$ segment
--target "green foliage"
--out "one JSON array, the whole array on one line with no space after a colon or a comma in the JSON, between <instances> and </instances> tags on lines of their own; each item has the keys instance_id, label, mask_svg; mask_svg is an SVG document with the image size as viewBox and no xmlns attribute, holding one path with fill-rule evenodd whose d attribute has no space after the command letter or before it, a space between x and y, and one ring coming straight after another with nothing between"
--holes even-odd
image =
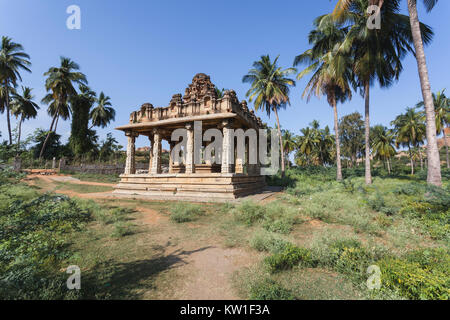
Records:
<instances>
[{"instance_id":1,"label":"green foliage","mask_svg":"<svg viewBox=\"0 0 450 320\"><path fill-rule=\"evenodd\" d=\"M425 250L426 251L414 252L404 259L396 258L388 258L380 260L378 264L381 270L382 279L382 285L391 288L399 290L401 294L410 299L417 299L448 300L450 297L450 284L449 263L450 255L442 250L435 251Z\"/></svg>"},{"instance_id":2,"label":"green foliage","mask_svg":"<svg viewBox=\"0 0 450 320\"><path fill-rule=\"evenodd\" d=\"M294 300L296 299L292 292L279 284L275 281L269 278L262 279L263 280L253 283L250 289L250 299L253 300Z\"/></svg>"},{"instance_id":3,"label":"green foliage","mask_svg":"<svg viewBox=\"0 0 450 320\"><path fill-rule=\"evenodd\" d=\"M266 211L264 207L259 205L252 201L248 200L244 201L237 206L233 212L236 220L250 226L257 222L261 221L264 218Z\"/></svg>"},{"instance_id":4,"label":"green foliage","mask_svg":"<svg viewBox=\"0 0 450 320\"><path fill-rule=\"evenodd\" d=\"M287 244L284 249L280 252L272 255L264 259L264 262L268 268L269 272L274 273L284 270L290 269L300 263L305 266L314 266L315 263L311 256L310 250L304 248L300 248L295 246L291 244Z\"/></svg>"},{"instance_id":5,"label":"green foliage","mask_svg":"<svg viewBox=\"0 0 450 320\"><path fill-rule=\"evenodd\" d=\"M125 236L133 234L133 229L131 224L123 221L118 220L120 221L115 222L113 231L111 235L114 238L121 238Z\"/></svg>"},{"instance_id":6,"label":"green foliage","mask_svg":"<svg viewBox=\"0 0 450 320\"><path fill-rule=\"evenodd\" d=\"M293 225L301 222L299 215L298 210L292 207L283 204L279 202L273 202L265 206L259 205L252 201L244 201L237 206L233 211L236 220L249 226L259 222L262 222L263 227L268 231L284 234L288 234L293 229Z\"/></svg>"},{"instance_id":7,"label":"green foliage","mask_svg":"<svg viewBox=\"0 0 450 320\"><path fill-rule=\"evenodd\" d=\"M91 219L91 212L82 208L74 201L65 196L61 196L48 194L37 196L34 190L19 184L12 184L6 183L0 187L1 204L0 209L0 298L5 299L51 299L74 298L75 294L65 288L64 274L60 272L62 260L68 257L69 253L68 248L71 233L82 229L83 225Z\"/></svg>"},{"instance_id":8,"label":"green foliage","mask_svg":"<svg viewBox=\"0 0 450 320\"><path fill-rule=\"evenodd\" d=\"M181 223L188 222L197 220L201 216L205 214L203 207L200 205L188 203L177 203L170 208L171 213L170 218L173 222Z\"/></svg>"},{"instance_id":9,"label":"green foliage","mask_svg":"<svg viewBox=\"0 0 450 320\"><path fill-rule=\"evenodd\" d=\"M289 244L289 242L285 240L278 235L274 233L263 230L258 230L254 234L250 240L250 246L259 251L265 251L273 253L278 253L284 251Z\"/></svg>"}]
</instances>

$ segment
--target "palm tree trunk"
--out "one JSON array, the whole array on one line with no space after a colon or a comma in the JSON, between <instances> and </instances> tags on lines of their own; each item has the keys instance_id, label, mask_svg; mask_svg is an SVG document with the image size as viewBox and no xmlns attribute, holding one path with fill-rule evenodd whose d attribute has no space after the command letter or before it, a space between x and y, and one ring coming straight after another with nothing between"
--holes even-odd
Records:
<instances>
[{"instance_id":1,"label":"palm tree trunk","mask_svg":"<svg viewBox=\"0 0 450 320\"><path fill-rule=\"evenodd\" d=\"M338 125L338 116L336 100L337 99L333 98L333 102L334 122L335 137L336 149L336 153L337 173L337 181L341 181L342 179L342 173L341 158L340 145L340 141Z\"/></svg>"},{"instance_id":2,"label":"palm tree trunk","mask_svg":"<svg viewBox=\"0 0 450 320\"><path fill-rule=\"evenodd\" d=\"M410 158L411 171L411 175L414 175L414 163L412 154L410 146L408 146Z\"/></svg>"},{"instance_id":3,"label":"palm tree trunk","mask_svg":"<svg viewBox=\"0 0 450 320\"><path fill-rule=\"evenodd\" d=\"M419 152L419 156L420 160L421 172L423 169L423 159L422 150L420 149L420 145L418 148Z\"/></svg>"},{"instance_id":4,"label":"palm tree trunk","mask_svg":"<svg viewBox=\"0 0 450 320\"><path fill-rule=\"evenodd\" d=\"M39 159L42 159L43 154L49 139L51 132L52 134L53 126L58 116L56 113L52 120L52 122L50 128L43 145L41 149Z\"/></svg>"},{"instance_id":5,"label":"palm tree trunk","mask_svg":"<svg viewBox=\"0 0 450 320\"><path fill-rule=\"evenodd\" d=\"M426 133L428 146L427 147L428 164L427 183L439 186L443 185L442 184L439 151L437 145L436 133L435 114L434 106L429 79L421 32L416 3L416 0L408 0L408 8L410 17L410 21L418 68L418 69L426 115Z\"/></svg>"},{"instance_id":6,"label":"palm tree trunk","mask_svg":"<svg viewBox=\"0 0 450 320\"><path fill-rule=\"evenodd\" d=\"M450 167L449 157L449 153L447 139L445 131L445 127L443 130L444 142L444 143L446 150L446 159L447 169L449 169Z\"/></svg>"},{"instance_id":7,"label":"palm tree trunk","mask_svg":"<svg viewBox=\"0 0 450 320\"><path fill-rule=\"evenodd\" d=\"M365 183L369 185L370 184L372 184L371 168L370 153L370 122L369 113L370 91L370 83L367 81L364 86L365 92Z\"/></svg>"},{"instance_id":8,"label":"palm tree trunk","mask_svg":"<svg viewBox=\"0 0 450 320\"><path fill-rule=\"evenodd\" d=\"M387 164L388 172L389 176L391 174L391 170L389 160L389 158L387 158L387 162L386 160Z\"/></svg>"},{"instance_id":9,"label":"palm tree trunk","mask_svg":"<svg viewBox=\"0 0 450 320\"><path fill-rule=\"evenodd\" d=\"M13 141L12 140L12 134L10 117L10 113L9 96L8 83L5 79L5 101L6 109L7 125L9 137L9 145L12 145Z\"/></svg>"},{"instance_id":10,"label":"palm tree trunk","mask_svg":"<svg viewBox=\"0 0 450 320\"><path fill-rule=\"evenodd\" d=\"M16 154L19 155L20 146L21 134L21 127L23 120L23 116L22 114L18 125L18 135L17 139Z\"/></svg>"},{"instance_id":11,"label":"palm tree trunk","mask_svg":"<svg viewBox=\"0 0 450 320\"><path fill-rule=\"evenodd\" d=\"M281 130L279 119L276 107L274 107L274 112L276 117L278 133L279 137L280 148L281 154L281 176L284 177L285 173L285 169L284 152L283 143L282 139Z\"/></svg>"}]
</instances>

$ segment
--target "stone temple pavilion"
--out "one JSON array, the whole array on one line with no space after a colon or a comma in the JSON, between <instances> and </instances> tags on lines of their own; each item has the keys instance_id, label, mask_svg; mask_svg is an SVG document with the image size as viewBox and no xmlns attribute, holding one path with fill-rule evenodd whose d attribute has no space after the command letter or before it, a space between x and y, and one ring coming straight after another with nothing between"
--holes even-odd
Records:
<instances>
[{"instance_id":1,"label":"stone temple pavilion","mask_svg":"<svg viewBox=\"0 0 450 320\"><path fill-rule=\"evenodd\" d=\"M259 164L249 164L248 147L249 139L245 138L246 150L243 159L237 158L232 162L225 154L236 154L236 143L231 142L235 140L232 129L241 129L245 130L252 128L257 131L263 126L260 118L256 117L253 111L249 111L246 101L239 101L234 90L226 90L219 99L214 85L206 74L198 73L194 78L185 91L185 95L175 94L167 107L154 107L149 103L143 104L139 110L131 113L129 124L115 128L124 132L128 139L125 172L120 177L120 182L115 188L115 194L144 196L151 199L208 201L221 200L231 200L240 197L260 192L265 186L265 178L260 173ZM223 135L221 163L212 163L203 161L199 164L194 164L194 121L201 121L203 132L210 128L220 129ZM148 172L136 172L135 157L135 139L140 135L148 137L150 146L150 160ZM177 142L171 142L172 131L179 128L187 128L187 135L186 150L182 151L182 161L174 162L172 151ZM167 172L162 172L161 160L162 140L166 140L170 147L169 167ZM203 142L203 148L210 142Z\"/></svg>"}]
</instances>

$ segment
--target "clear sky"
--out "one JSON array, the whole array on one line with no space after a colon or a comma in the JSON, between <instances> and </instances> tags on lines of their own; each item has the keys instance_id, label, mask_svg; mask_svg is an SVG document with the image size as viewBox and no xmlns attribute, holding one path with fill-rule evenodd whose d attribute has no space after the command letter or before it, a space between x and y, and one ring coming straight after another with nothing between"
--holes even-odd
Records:
<instances>
[{"instance_id":1,"label":"clear sky","mask_svg":"<svg viewBox=\"0 0 450 320\"><path fill-rule=\"evenodd\" d=\"M219 88L234 89L242 101L249 86L241 82L242 77L261 55L270 54L272 58L279 54L282 67L290 67L295 56L308 48L307 37L315 17L330 12L336 1L322 0L309 1L289 0L266 1L260 0L221 1L215 0L188 1L108 0L0 0L0 35L7 35L23 45L32 62L32 74L23 73L23 85L33 87L38 102L45 94L43 73L50 67L59 65L59 56L68 56L81 66L81 71L86 74L91 88L98 92L103 91L110 96L117 113L116 120L109 128L97 131L101 140L111 131L123 146L126 140L121 132L114 130L116 126L127 123L131 112L138 109L142 103L149 102L156 106L167 106L173 93L183 93L195 74L201 72L208 74ZM404 70L398 83L388 89L373 88L371 96L371 123L388 125L391 120L408 106L412 106L421 100L421 96L416 61L410 56L404 60ZM420 4L419 15L422 21L432 26L435 33L434 41L426 50L433 92L449 87L450 67L449 59L450 51L450 1L441 0L433 12L427 14ZM292 105L279 114L282 127L297 133L314 119L318 119L322 125L328 125L332 128L333 118L332 111L324 98L318 99L314 98L308 103L300 98L306 81L299 81L291 94ZM29 134L39 127L48 128L51 120L46 113L47 106L42 105L37 119L24 122L23 129L25 134ZM74 4L81 8L81 30L70 30L66 28L67 7ZM363 99L356 93L352 101L338 107L339 116L356 111L363 113ZM70 121L60 122L58 132L66 142L70 131ZM0 118L0 129L3 139L7 137L6 121L4 113ZM141 137L136 141L138 146L148 145L148 140ZM260 113L261 118L273 126L274 120ZM406 0L401 5L406 10Z\"/></svg>"}]
</instances>

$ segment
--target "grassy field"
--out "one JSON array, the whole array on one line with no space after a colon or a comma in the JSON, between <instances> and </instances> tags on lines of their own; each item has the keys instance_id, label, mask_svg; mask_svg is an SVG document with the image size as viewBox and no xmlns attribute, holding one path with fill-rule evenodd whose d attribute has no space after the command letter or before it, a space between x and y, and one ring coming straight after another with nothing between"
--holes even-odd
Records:
<instances>
[{"instance_id":1,"label":"grassy field","mask_svg":"<svg viewBox=\"0 0 450 320\"><path fill-rule=\"evenodd\" d=\"M346 170L344 183L335 182L333 169L291 169L285 178L272 177L269 183L285 186L286 190L275 198L261 203L245 201L236 205L226 204L204 204L101 199L87 200L44 193L39 183L31 188L10 172L2 172L0 180L0 246L0 298L77 299L173 299L224 298L259 299L448 299L450 294L449 216L450 200L448 171L444 171L444 188L427 188L422 172L415 177L404 175L388 177L375 170L374 185L366 186L359 170ZM65 289L65 267L78 264L82 271L82 289L76 292ZM367 268L372 265L379 267L381 274L381 289L369 290ZM89 191L82 185L84 192L100 192L96 188ZM55 183L57 189L65 186Z\"/></svg>"}]
</instances>

